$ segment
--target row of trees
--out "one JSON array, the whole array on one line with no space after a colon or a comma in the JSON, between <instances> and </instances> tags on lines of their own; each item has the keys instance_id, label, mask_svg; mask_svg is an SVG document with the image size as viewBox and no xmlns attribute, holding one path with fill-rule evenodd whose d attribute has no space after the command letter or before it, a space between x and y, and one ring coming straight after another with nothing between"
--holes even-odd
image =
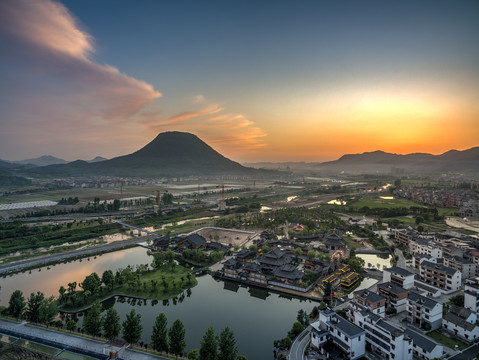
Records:
<instances>
[{"instance_id":1,"label":"row of trees","mask_svg":"<svg viewBox=\"0 0 479 360\"><path fill-rule=\"evenodd\" d=\"M23 292L19 290L15 290L12 294L9 300L9 305L7 309L7 314L18 319L22 318L35 323L43 323L49 325L53 322L58 313L56 301L53 296L46 298L43 293L39 291L36 293L31 293L27 300L23 297Z\"/></svg>"}]
</instances>

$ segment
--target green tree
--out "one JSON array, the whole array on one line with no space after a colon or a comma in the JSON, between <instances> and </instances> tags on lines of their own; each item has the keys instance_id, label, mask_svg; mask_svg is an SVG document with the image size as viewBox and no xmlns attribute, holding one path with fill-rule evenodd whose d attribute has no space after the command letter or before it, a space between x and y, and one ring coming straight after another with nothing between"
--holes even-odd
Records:
<instances>
[{"instance_id":1,"label":"green tree","mask_svg":"<svg viewBox=\"0 0 479 360\"><path fill-rule=\"evenodd\" d=\"M133 308L126 316L126 320L122 323L123 333L123 337L126 342L132 344L137 343L141 339L143 327L142 329L141 314L137 314Z\"/></svg>"},{"instance_id":2,"label":"green tree","mask_svg":"<svg viewBox=\"0 0 479 360\"><path fill-rule=\"evenodd\" d=\"M257 250L257 246L253 244L249 246L249 250L253 252L256 252Z\"/></svg>"},{"instance_id":3,"label":"green tree","mask_svg":"<svg viewBox=\"0 0 479 360\"><path fill-rule=\"evenodd\" d=\"M180 319L176 319L173 324L169 330L168 334L169 340L169 346L170 352L174 354L176 358L183 353L186 347L185 334L185 329L183 324Z\"/></svg>"},{"instance_id":4,"label":"green tree","mask_svg":"<svg viewBox=\"0 0 479 360\"><path fill-rule=\"evenodd\" d=\"M198 359L198 355L199 353L198 349L193 349L189 351L188 355L188 359L191 360L196 360Z\"/></svg>"},{"instance_id":5,"label":"green tree","mask_svg":"<svg viewBox=\"0 0 479 360\"><path fill-rule=\"evenodd\" d=\"M173 202L174 197L172 193L167 192L163 193L163 194L161 199L164 204L172 204Z\"/></svg>"},{"instance_id":6,"label":"green tree","mask_svg":"<svg viewBox=\"0 0 479 360\"><path fill-rule=\"evenodd\" d=\"M364 259L354 256L355 257L350 257L347 261L348 265L350 266L351 270L356 272L360 274L363 272L365 263Z\"/></svg>"},{"instance_id":7,"label":"green tree","mask_svg":"<svg viewBox=\"0 0 479 360\"><path fill-rule=\"evenodd\" d=\"M38 323L40 320L39 310L41 304L44 299L44 294L38 290L36 294L32 292L27 300L26 311L26 317L29 321Z\"/></svg>"},{"instance_id":8,"label":"green tree","mask_svg":"<svg viewBox=\"0 0 479 360\"><path fill-rule=\"evenodd\" d=\"M316 251L314 250L309 250L307 254L307 255L310 259L314 259L316 255Z\"/></svg>"},{"instance_id":9,"label":"green tree","mask_svg":"<svg viewBox=\"0 0 479 360\"><path fill-rule=\"evenodd\" d=\"M48 325L52 323L55 317L58 313L57 304L55 299L52 295L48 298L44 298L40 304L38 311L39 311L39 320L40 322Z\"/></svg>"},{"instance_id":10,"label":"green tree","mask_svg":"<svg viewBox=\"0 0 479 360\"><path fill-rule=\"evenodd\" d=\"M75 331L76 327L76 321L72 319L71 319L67 321L66 326L67 330L71 331Z\"/></svg>"},{"instance_id":11,"label":"green tree","mask_svg":"<svg viewBox=\"0 0 479 360\"><path fill-rule=\"evenodd\" d=\"M306 325L307 320L307 316L306 312L302 309L301 308L298 312L297 317L297 321L301 323L302 325Z\"/></svg>"},{"instance_id":12,"label":"green tree","mask_svg":"<svg viewBox=\"0 0 479 360\"><path fill-rule=\"evenodd\" d=\"M109 290L113 289L113 285L115 280L114 274L113 274L112 270L105 270L102 275L101 281L108 287L111 289Z\"/></svg>"},{"instance_id":13,"label":"green tree","mask_svg":"<svg viewBox=\"0 0 479 360\"><path fill-rule=\"evenodd\" d=\"M92 293L94 292L96 288L100 287L101 283L101 279L100 278L96 272L93 272L93 273L85 277L84 281L80 285L84 290L85 291L89 291Z\"/></svg>"},{"instance_id":14,"label":"green tree","mask_svg":"<svg viewBox=\"0 0 479 360\"><path fill-rule=\"evenodd\" d=\"M206 331L200 343L199 356L199 360L217 360L218 354L218 345L214 329L211 325Z\"/></svg>"},{"instance_id":15,"label":"green tree","mask_svg":"<svg viewBox=\"0 0 479 360\"><path fill-rule=\"evenodd\" d=\"M23 292L19 290L15 290L10 297L8 309L8 313L12 316L18 319L22 316L23 312L25 309L26 304L25 299L23 295Z\"/></svg>"},{"instance_id":16,"label":"green tree","mask_svg":"<svg viewBox=\"0 0 479 360\"><path fill-rule=\"evenodd\" d=\"M417 216L415 220L416 224L418 225L424 222L424 218L421 216Z\"/></svg>"},{"instance_id":17,"label":"green tree","mask_svg":"<svg viewBox=\"0 0 479 360\"><path fill-rule=\"evenodd\" d=\"M218 360L236 360L238 353L236 344L236 340L233 331L229 327L225 327L219 336L218 343Z\"/></svg>"},{"instance_id":18,"label":"green tree","mask_svg":"<svg viewBox=\"0 0 479 360\"><path fill-rule=\"evenodd\" d=\"M104 335L110 342L116 338L117 338L120 333L121 329L120 321L120 317L117 311L112 307L107 310L106 314L102 317L101 321L103 330L104 331Z\"/></svg>"},{"instance_id":19,"label":"green tree","mask_svg":"<svg viewBox=\"0 0 479 360\"><path fill-rule=\"evenodd\" d=\"M95 336L101 332L102 325L101 318L101 304L97 301L95 301L84 317L83 324L84 331L88 334Z\"/></svg>"},{"instance_id":20,"label":"green tree","mask_svg":"<svg viewBox=\"0 0 479 360\"><path fill-rule=\"evenodd\" d=\"M294 337L295 337L301 333L304 329L304 328L303 324L297 321L297 322L294 323L290 332L293 338Z\"/></svg>"},{"instance_id":21,"label":"green tree","mask_svg":"<svg viewBox=\"0 0 479 360\"><path fill-rule=\"evenodd\" d=\"M160 352L168 352L169 349L168 344L168 331L167 327L168 321L166 316L164 313L160 313L156 318L152 333L151 340L151 344L154 349Z\"/></svg>"}]
</instances>

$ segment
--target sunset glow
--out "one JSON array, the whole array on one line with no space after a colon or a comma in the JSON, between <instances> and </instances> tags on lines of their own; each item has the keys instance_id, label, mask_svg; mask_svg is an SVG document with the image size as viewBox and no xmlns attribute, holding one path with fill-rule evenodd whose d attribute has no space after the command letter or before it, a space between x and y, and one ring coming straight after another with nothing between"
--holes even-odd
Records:
<instances>
[{"instance_id":1,"label":"sunset glow","mask_svg":"<svg viewBox=\"0 0 479 360\"><path fill-rule=\"evenodd\" d=\"M475 1L407 1L394 3L378 1L332 3L324 1L257 3L147 1L140 4L130 1L115 2L35 0L5 0L0 3L1 84L0 89L0 159L17 160L48 154L69 160L119 156L137 150L163 131L178 130L194 133L225 156L237 161L328 161L345 154L379 150L396 153L424 152L438 154L453 149L462 150L479 145L479 3Z\"/></svg>"}]
</instances>

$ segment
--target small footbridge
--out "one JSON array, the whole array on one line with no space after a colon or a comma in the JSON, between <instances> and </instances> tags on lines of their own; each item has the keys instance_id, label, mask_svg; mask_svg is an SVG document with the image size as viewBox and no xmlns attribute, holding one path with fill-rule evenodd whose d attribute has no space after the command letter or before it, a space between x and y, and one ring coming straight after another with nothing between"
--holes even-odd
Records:
<instances>
[{"instance_id":1,"label":"small footbridge","mask_svg":"<svg viewBox=\"0 0 479 360\"><path fill-rule=\"evenodd\" d=\"M145 233L147 235L156 236L154 237L159 237L159 235L157 233L141 228L122 222L118 221L117 221L115 222L121 225L121 226L129 228L132 231L138 231L138 234L141 236L142 233Z\"/></svg>"}]
</instances>

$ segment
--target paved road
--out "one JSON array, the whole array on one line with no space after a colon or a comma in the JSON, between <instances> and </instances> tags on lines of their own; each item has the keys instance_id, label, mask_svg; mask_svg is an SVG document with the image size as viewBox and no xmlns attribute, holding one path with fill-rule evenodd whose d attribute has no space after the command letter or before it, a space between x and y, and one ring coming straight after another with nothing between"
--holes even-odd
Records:
<instances>
[{"instance_id":1,"label":"paved road","mask_svg":"<svg viewBox=\"0 0 479 360\"><path fill-rule=\"evenodd\" d=\"M98 359L106 359L110 349L115 350L119 350L119 359L124 360L169 360L163 357L132 350L127 348L122 348L112 347L105 342L88 339L74 335L38 327L25 323L18 323L11 321L0 319L0 333L33 341L61 349L65 349L73 352L95 357Z\"/></svg>"},{"instance_id":2,"label":"paved road","mask_svg":"<svg viewBox=\"0 0 479 360\"><path fill-rule=\"evenodd\" d=\"M290 351L289 356L289 360L303 360L304 356L304 352L310 340L310 336L311 326L308 326L302 333L297 336L292 345Z\"/></svg>"},{"instance_id":3,"label":"paved road","mask_svg":"<svg viewBox=\"0 0 479 360\"><path fill-rule=\"evenodd\" d=\"M401 250L397 248L395 248L395 254L398 256L397 267L404 269L406 269L406 261L403 254Z\"/></svg>"},{"instance_id":4,"label":"paved road","mask_svg":"<svg viewBox=\"0 0 479 360\"><path fill-rule=\"evenodd\" d=\"M0 275L16 271L19 271L27 267L34 266L40 266L47 263L54 262L58 262L81 256L87 256L91 254L103 252L109 252L123 248L137 243L146 241L148 237L137 237L137 238L125 240L97 246L91 247L84 249L70 251L57 254L49 255L38 258L34 258L0 266Z\"/></svg>"},{"instance_id":5,"label":"paved road","mask_svg":"<svg viewBox=\"0 0 479 360\"><path fill-rule=\"evenodd\" d=\"M470 360L476 358L479 352L479 344L476 344L463 351L464 352L455 355L449 358L449 360Z\"/></svg>"}]
</instances>

